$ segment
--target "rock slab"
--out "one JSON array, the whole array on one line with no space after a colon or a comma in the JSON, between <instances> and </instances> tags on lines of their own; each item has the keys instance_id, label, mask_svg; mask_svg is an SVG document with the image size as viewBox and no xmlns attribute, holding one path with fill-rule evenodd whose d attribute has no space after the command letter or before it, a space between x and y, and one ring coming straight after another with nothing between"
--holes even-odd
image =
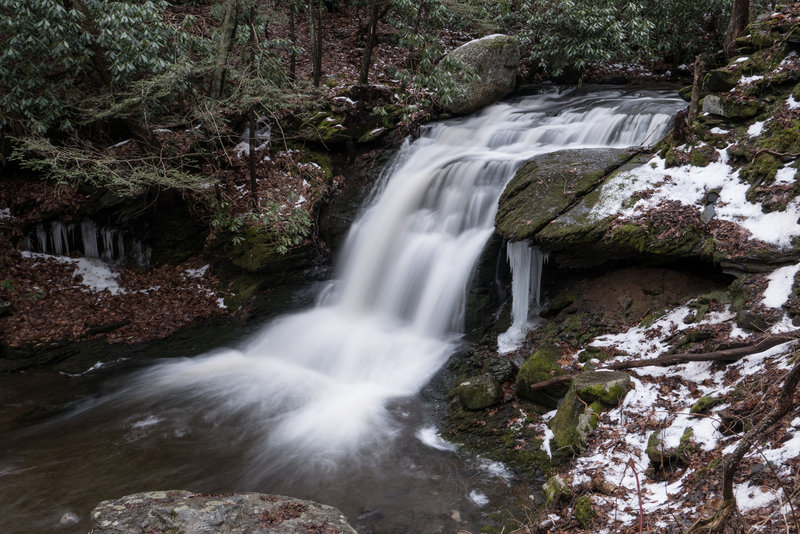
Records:
<instances>
[{"instance_id":1,"label":"rock slab","mask_svg":"<svg viewBox=\"0 0 800 534\"><path fill-rule=\"evenodd\" d=\"M272 534L356 534L343 514L334 507L309 501L280 496L252 493L208 495L181 490L137 493L114 500L103 501L92 510L90 534Z\"/></svg>"}]
</instances>

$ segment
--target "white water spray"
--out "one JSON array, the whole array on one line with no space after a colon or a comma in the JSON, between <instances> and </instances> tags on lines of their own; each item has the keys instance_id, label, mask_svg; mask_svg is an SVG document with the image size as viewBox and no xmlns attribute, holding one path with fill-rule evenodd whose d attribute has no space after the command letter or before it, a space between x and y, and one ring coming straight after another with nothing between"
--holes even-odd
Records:
<instances>
[{"instance_id":1,"label":"white water spray","mask_svg":"<svg viewBox=\"0 0 800 534\"><path fill-rule=\"evenodd\" d=\"M322 472L371 451L377 451L397 432L402 419L391 411L391 400L416 395L453 352L464 324L466 295L473 268L493 228L498 199L506 183L523 162L535 155L565 148L624 146L657 141L682 103L670 95L652 92L645 95L610 91L590 93L582 91L573 95L555 93L525 97L485 109L480 115L427 126L418 140L405 145L383 177L370 205L352 227L341 258L338 274L316 308L272 322L240 350L227 350L189 360L166 362L141 375L132 393L143 409L161 413L161 417L185 417L186 411L201 412L207 420L241 426L242 437L253 442L251 464L254 477L279 468L294 475ZM526 260L540 271L541 260L528 253ZM515 311L515 320L527 322L527 310ZM530 289L515 290L529 295Z\"/></svg>"}]
</instances>

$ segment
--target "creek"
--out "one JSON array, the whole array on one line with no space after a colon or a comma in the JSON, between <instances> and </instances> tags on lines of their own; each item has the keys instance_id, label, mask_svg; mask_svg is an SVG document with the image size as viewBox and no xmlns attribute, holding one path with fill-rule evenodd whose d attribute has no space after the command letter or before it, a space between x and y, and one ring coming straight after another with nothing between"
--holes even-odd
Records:
<instances>
[{"instance_id":1,"label":"creek","mask_svg":"<svg viewBox=\"0 0 800 534\"><path fill-rule=\"evenodd\" d=\"M349 233L333 280L325 284L311 308L279 317L231 347L153 362L143 368L67 375L43 371L0 377L0 506L6 533L87 532L90 507L102 500L144 490L185 489L201 492L256 491L312 499L339 507L358 531L380 533L479 531L487 513L499 509L532 507L531 495L538 493L536 480L517 480L503 466L465 454L436 435L436 409L442 410L441 395L421 393L462 343L468 289L476 262L492 232L499 195L518 167L534 155L565 148L634 146L655 143L668 127L671 116L684 105L672 91L613 89L554 90L510 99L472 116L424 126L418 139L405 144L381 176L368 203ZM33 409L66 391L81 391L76 399L48 412ZM76 514L78 523L57 526L65 513Z\"/></svg>"}]
</instances>

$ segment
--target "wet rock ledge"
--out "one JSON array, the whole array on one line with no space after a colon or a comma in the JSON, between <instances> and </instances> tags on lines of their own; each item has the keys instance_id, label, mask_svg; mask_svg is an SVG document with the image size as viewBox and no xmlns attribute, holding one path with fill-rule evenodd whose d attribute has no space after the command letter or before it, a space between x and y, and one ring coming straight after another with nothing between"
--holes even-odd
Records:
<instances>
[{"instance_id":1,"label":"wet rock ledge","mask_svg":"<svg viewBox=\"0 0 800 534\"><path fill-rule=\"evenodd\" d=\"M254 493L226 494L198 494L181 490L138 493L126 496L119 499L101 502L91 513L91 529L89 534L157 534L176 533L208 534L225 533L272 534L356 534L342 513L334 507L313 502L288 497Z\"/></svg>"}]
</instances>

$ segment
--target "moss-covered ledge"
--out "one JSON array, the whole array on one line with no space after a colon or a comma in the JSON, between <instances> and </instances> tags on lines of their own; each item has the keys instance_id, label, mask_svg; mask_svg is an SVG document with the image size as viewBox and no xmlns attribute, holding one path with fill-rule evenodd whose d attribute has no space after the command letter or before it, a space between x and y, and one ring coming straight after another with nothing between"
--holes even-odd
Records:
<instances>
[{"instance_id":1,"label":"moss-covered ledge","mask_svg":"<svg viewBox=\"0 0 800 534\"><path fill-rule=\"evenodd\" d=\"M506 187L500 199L496 222L496 231L503 237L513 242L530 238L600 184L608 175L632 158L630 153L622 149L571 149L536 156L523 165Z\"/></svg>"}]
</instances>

